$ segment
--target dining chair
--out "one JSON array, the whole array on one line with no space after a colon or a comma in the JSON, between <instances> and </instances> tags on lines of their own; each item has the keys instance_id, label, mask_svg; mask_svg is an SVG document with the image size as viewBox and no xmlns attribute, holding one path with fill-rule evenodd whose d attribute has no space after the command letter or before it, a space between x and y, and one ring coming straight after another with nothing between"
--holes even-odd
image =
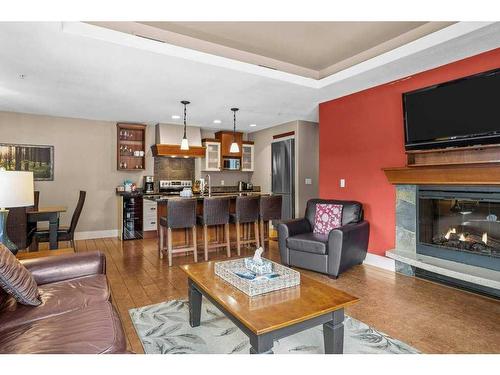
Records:
<instances>
[{"instance_id":1,"label":"dining chair","mask_svg":"<svg viewBox=\"0 0 500 375\"><path fill-rule=\"evenodd\" d=\"M29 209L38 209L39 191L34 191L34 205L29 207L19 207L9 208L9 214L7 218L7 233L11 241L16 245L17 249L23 249L27 248L31 245L36 228L36 223L29 223L27 213Z\"/></svg>"},{"instance_id":2,"label":"dining chair","mask_svg":"<svg viewBox=\"0 0 500 375\"><path fill-rule=\"evenodd\" d=\"M79 191L79 198L75 209L72 216L71 222L69 227L59 227L57 234L57 241L69 241L71 247L75 248L74 239L74 235L85 201L86 195L86 191ZM43 230L37 230L34 235L33 239L34 247L38 250L38 244L42 242L49 242L49 232L48 228Z\"/></svg>"},{"instance_id":3,"label":"dining chair","mask_svg":"<svg viewBox=\"0 0 500 375\"><path fill-rule=\"evenodd\" d=\"M259 214L260 234L260 241L263 248L265 251L265 242L269 240L269 222L273 220L281 220L282 216L282 195L271 195L269 196L262 196L260 199L260 210Z\"/></svg>"}]
</instances>

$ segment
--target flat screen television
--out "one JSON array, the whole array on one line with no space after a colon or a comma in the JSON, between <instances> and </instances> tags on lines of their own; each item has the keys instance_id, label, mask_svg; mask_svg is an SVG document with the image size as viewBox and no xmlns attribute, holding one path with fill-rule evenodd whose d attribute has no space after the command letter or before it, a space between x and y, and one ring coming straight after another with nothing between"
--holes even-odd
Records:
<instances>
[{"instance_id":1,"label":"flat screen television","mask_svg":"<svg viewBox=\"0 0 500 375\"><path fill-rule=\"evenodd\" d=\"M405 136L405 146L407 150L468 146L482 144L500 143L500 68L494 70L409 92L403 94L403 101Z\"/></svg>"}]
</instances>

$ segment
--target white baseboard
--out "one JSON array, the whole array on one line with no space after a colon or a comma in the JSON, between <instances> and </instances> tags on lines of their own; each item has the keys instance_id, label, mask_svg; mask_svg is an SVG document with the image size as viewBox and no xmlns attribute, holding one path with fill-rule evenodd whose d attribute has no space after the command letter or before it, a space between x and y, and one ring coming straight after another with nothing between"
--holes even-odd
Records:
<instances>
[{"instance_id":1,"label":"white baseboard","mask_svg":"<svg viewBox=\"0 0 500 375\"><path fill-rule=\"evenodd\" d=\"M368 252L365 260L364 263L370 265L381 268L387 270L395 272L395 262L394 260L387 257L374 254Z\"/></svg>"},{"instance_id":2,"label":"white baseboard","mask_svg":"<svg viewBox=\"0 0 500 375\"><path fill-rule=\"evenodd\" d=\"M91 231L75 232L75 240L97 239L98 238L118 237L118 231L119 230L115 229L113 230Z\"/></svg>"}]
</instances>

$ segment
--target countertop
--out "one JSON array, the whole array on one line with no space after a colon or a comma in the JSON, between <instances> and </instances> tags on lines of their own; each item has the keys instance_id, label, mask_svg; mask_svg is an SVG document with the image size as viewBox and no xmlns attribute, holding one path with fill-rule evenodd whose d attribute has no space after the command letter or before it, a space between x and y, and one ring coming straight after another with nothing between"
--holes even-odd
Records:
<instances>
[{"instance_id":1,"label":"countertop","mask_svg":"<svg viewBox=\"0 0 500 375\"><path fill-rule=\"evenodd\" d=\"M159 203L166 202L173 199L190 199L194 198L195 199L202 200L208 197L207 193L206 195L195 194L190 198L185 197L181 197L177 195L162 195L156 194L158 195L143 195L143 199L154 201ZM238 196L253 196L270 195L266 193L248 191L246 192L219 193L212 193L211 197L224 197L235 198Z\"/></svg>"}]
</instances>

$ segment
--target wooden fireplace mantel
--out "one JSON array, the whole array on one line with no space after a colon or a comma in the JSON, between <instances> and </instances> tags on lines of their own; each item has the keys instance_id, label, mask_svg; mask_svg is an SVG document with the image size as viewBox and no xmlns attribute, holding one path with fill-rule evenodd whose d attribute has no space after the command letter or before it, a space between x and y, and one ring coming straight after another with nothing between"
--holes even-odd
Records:
<instances>
[{"instance_id":1,"label":"wooden fireplace mantel","mask_svg":"<svg viewBox=\"0 0 500 375\"><path fill-rule=\"evenodd\" d=\"M407 167L382 168L391 184L428 184L451 185L500 185L500 144L494 144L492 145L486 145L440 149L428 150L417 150L407 151Z\"/></svg>"},{"instance_id":2,"label":"wooden fireplace mantel","mask_svg":"<svg viewBox=\"0 0 500 375\"><path fill-rule=\"evenodd\" d=\"M395 184L412 184L416 185L420 184L433 185L500 185L500 164L496 165L474 166L460 165L433 167L407 167L385 168L383 170L390 183Z\"/></svg>"}]
</instances>

